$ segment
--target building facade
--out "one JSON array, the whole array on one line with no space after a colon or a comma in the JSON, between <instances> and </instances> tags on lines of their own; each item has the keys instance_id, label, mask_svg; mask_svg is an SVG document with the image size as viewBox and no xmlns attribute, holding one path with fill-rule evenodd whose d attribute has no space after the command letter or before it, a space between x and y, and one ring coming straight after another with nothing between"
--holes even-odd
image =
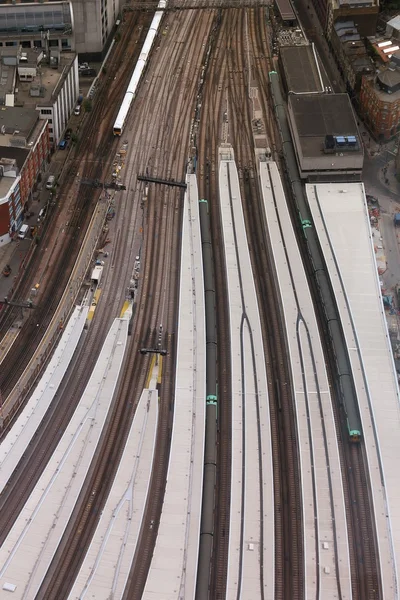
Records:
<instances>
[{"instance_id":1,"label":"building facade","mask_svg":"<svg viewBox=\"0 0 400 600\"><path fill-rule=\"evenodd\" d=\"M23 223L23 209L20 194L20 177L18 174L16 177L10 178L10 181L3 185L3 181L0 181L0 247L10 242L15 234Z\"/></svg>"},{"instance_id":2,"label":"building facade","mask_svg":"<svg viewBox=\"0 0 400 600\"><path fill-rule=\"evenodd\" d=\"M25 109L24 122L21 117L20 123L26 122L27 126L26 131L14 131L13 123L18 119L15 115L17 108L5 108L0 114L0 246L9 242L20 227L23 221L25 212L29 206L35 187L40 175L45 171L50 155L51 147L48 121L40 120L37 112L33 109ZM12 127L5 127L7 122L11 123Z\"/></svg>"},{"instance_id":3,"label":"building facade","mask_svg":"<svg viewBox=\"0 0 400 600\"><path fill-rule=\"evenodd\" d=\"M376 76L363 76L360 93L360 111L374 138L381 141L387 140L393 138L400 130L400 69L390 66L382 71Z\"/></svg>"},{"instance_id":4,"label":"building facade","mask_svg":"<svg viewBox=\"0 0 400 600\"><path fill-rule=\"evenodd\" d=\"M107 43L111 36L123 5L122 0L71 0L74 18L74 28L75 48L76 52L86 60L96 60L103 56Z\"/></svg>"},{"instance_id":5,"label":"building facade","mask_svg":"<svg viewBox=\"0 0 400 600\"><path fill-rule=\"evenodd\" d=\"M49 87L44 92L44 97L37 97L36 108L40 114L40 118L49 121L49 131L50 141L53 146L57 146L60 141L68 121L74 109L79 93L78 58L76 54L68 53L68 57L64 52L60 57L59 71L57 72L45 66L50 83ZM43 73L35 77L38 85L41 77L43 83ZM53 75L54 81L50 81Z\"/></svg>"},{"instance_id":6,"label":"building facade","mask_svg":"<svg viewBox=\"0 0 400 600\"><path fill-rule=\"evenodd\" d=\"M335 23L339 20L345 21L352 20L356 22L361 37L374 35L376 31L376 27L379 13L379 0L312 0L316 12L328 40L330 40Z\"/></svg>"},{"instance_id":7,"label":"building facade","mask_svg":"<svg viewBox=\"0 0 400 600\"><path fill-rule=\"evenodd\" d=\"M71 3L63 1L51 2L37 2L17 4L11 0L0 5L0 47L15 46L21 46L25 48L34 48L46 51L46 49L60 50L74 50L74 17Z\"/></svg>"},{"instance_id":8,"label":"building facade","mask_svg":"<svg viewBox=\"0 0 400 600\"><path fill-rule=\"evenodd\" d=\"M74 51L82 55L82 59L89 60L100 59L103 55L108 41L111 37L117 20L123 5L122 0L90 0L52 1L34 0L28 3L16 4L15 0L4 0L0 6L0 47L4 45L20 45L24 48L31 48Z\"/></svg>"}]
</instances>

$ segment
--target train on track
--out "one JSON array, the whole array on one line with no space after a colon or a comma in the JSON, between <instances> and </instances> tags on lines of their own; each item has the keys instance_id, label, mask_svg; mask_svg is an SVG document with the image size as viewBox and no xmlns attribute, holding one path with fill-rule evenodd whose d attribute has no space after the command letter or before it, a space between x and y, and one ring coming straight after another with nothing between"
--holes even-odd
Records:
<instances>
[{"instance_id":1,"label":"train on track","mask_svg":"<svg viewBox=\"0 0 400 600\"><path fill-rule=\"evenodd\" d=\"M351 442L359 442L362 434L361 422L358 405L358 401L353 379L350 360L339 314L329 275L320 246L317 233L312 224L312 220L302 181L298 170L294 147L287 117L278 75L274 70L269 75L272 96L282 142L283 153L286 166L286 172L299 213L302 228L305 236L315 278L322 302L335 358L340 390L346 415L347 431Z\"/></svg>"},{"instance_id":2,"label":"train on track","mask_svg":"<svg viewBox=\"0 0 400 600\"><path fill-rule=\"evenodd\" d=\"M140 55L134 70L115 122L113 128L113 132L115 136L121 136L131 109L134 100L144 72L145 71L152 48L159 29L164 10L156 11L148 32ZM165 9L167 4L166 0L160 0L158 4L158 9Z\"/></svg>"},{"instance_id":3,"label":"train on track","mask_svg":"<svg viewBox=\"0 0 400 600\"><path fill-rule=\"evenodd\" d=\"M209 597L208 592L210 567L213 547L214 529L215 525L214 518L217 453L217 365L216 301L209 208L207 200L199 199L199 211L201 231L204 283L206 322L206 431L204 455L204 471L203 494L200 539L197 582L195 600L202 600Z\"/></svg>"}]
</instances>

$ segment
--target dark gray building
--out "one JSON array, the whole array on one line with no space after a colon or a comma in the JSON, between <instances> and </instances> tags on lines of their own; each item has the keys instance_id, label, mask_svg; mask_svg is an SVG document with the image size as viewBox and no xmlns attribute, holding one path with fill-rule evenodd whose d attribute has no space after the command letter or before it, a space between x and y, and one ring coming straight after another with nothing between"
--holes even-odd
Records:
<instances>
[{"instance_id":1,"label":"dark gray building","mask_svg":"<svg viewBox=\"0 0 400 600\"><path fill-rule=\"evenodd\" d=\"M311 181L360 181L363 165L363 147L355 116L349 98L347 94L339 94L299 95L289 94L288 103L289 122L293 138L299 170L302 178Z\"/></svg>"}]
</instances>

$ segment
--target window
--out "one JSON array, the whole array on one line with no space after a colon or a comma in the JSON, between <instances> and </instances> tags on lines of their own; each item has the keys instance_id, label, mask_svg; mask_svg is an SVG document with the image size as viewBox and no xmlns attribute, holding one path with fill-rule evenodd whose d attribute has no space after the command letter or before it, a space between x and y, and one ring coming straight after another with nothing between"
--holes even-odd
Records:
<instances>
[{"instance_id":1,"label":"window","mask_svg":"<svg viewBox=\"0 0 400 600\"><path fill-rule=\"evenodd\" d=\"M52 110L50 109L41 109L41 114L44 115L50 115L52 114Z\"/></svg>"}]
</instances>

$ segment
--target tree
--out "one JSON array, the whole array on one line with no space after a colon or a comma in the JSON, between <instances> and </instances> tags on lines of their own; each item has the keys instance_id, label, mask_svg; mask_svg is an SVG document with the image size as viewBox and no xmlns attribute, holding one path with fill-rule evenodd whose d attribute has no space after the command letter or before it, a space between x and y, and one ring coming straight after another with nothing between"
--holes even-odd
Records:
<instances>
[{"instance_id":1,"label":"tree","mask_svg":"<svg viewBox=\"0 0 400 600\"><path fill-rule=\"evenodd\" d=\"M91 99L87 98L88 99L85 99L83 104L85 112L91 112L92 108L92 103Z\"/></svg>"}]
</instances>

